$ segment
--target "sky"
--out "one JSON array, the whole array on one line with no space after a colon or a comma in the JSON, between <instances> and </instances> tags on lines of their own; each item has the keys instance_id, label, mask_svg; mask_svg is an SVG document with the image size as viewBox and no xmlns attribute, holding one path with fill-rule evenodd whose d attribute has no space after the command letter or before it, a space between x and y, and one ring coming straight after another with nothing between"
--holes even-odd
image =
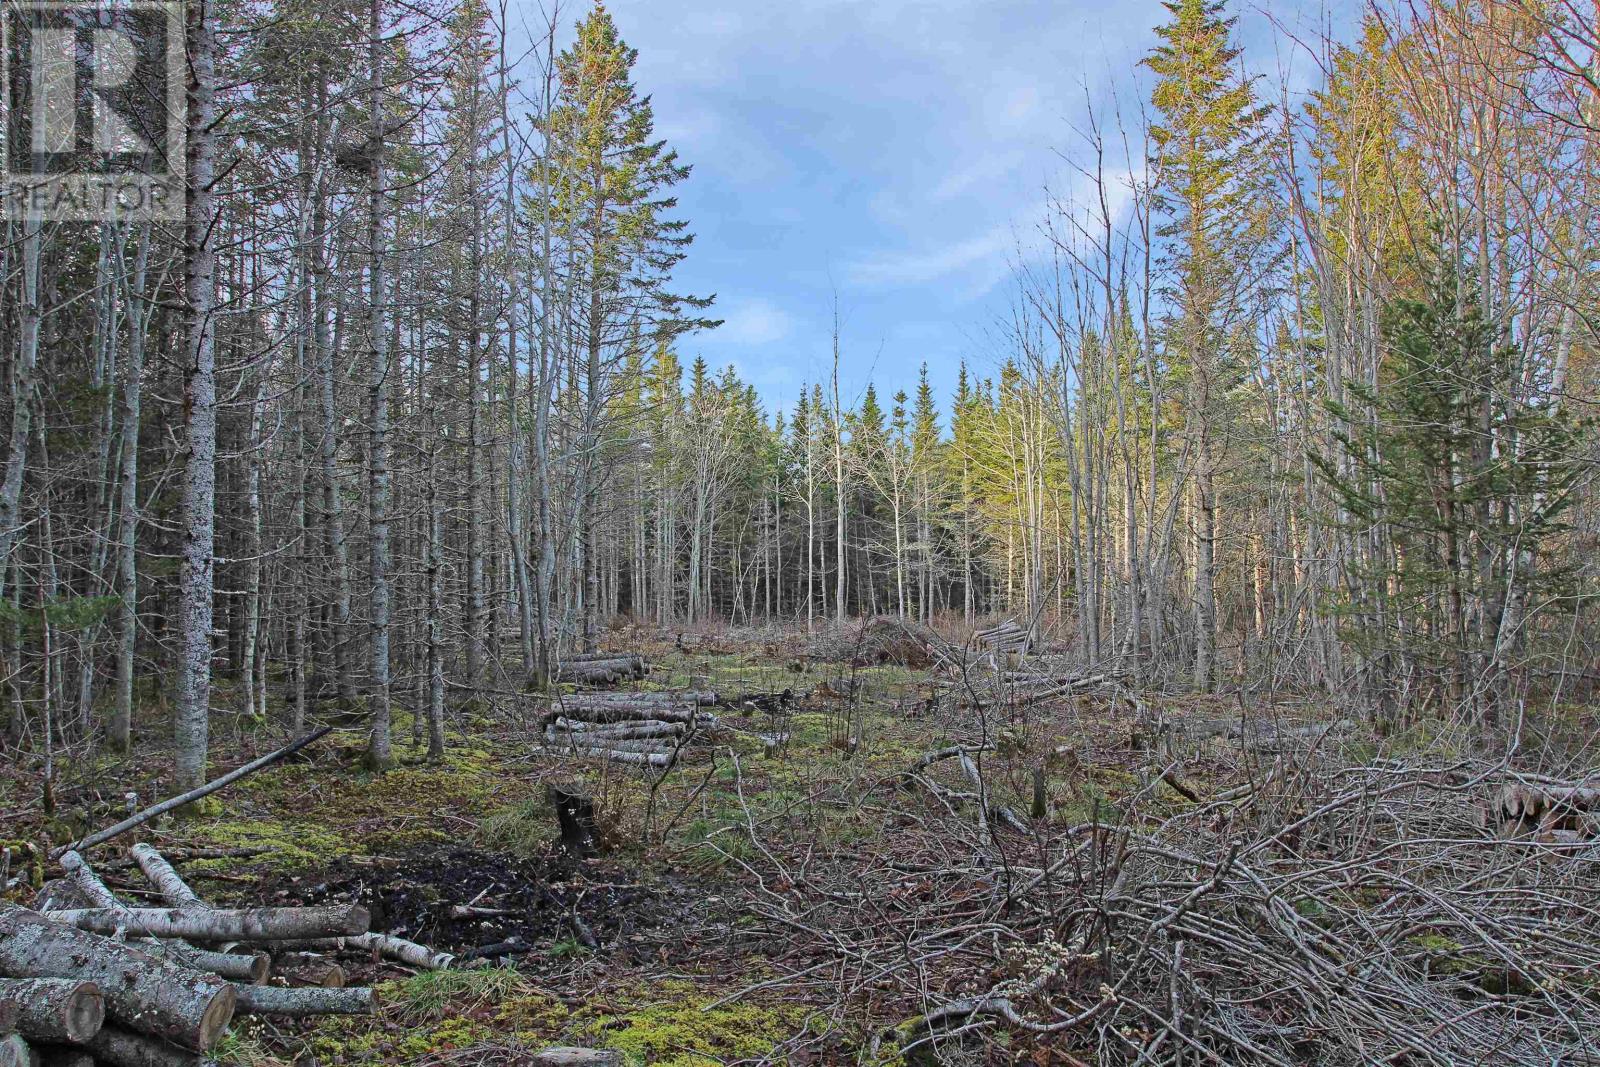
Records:
<instances>
[{"instance_id":1,"label":"sky","mask_svg":"<svg viewBox=\"0 0 1600 1067\"><path fill-rule=\"evenodd\" d=\"M732 364L772 408L791 409L805 382L827 381L835 307L840 321L842 384L848 404L873 380L884 402L899 388L914 393L919 365L925 363L944 409L964 358L980 377L993 374L1001 357L997 328L1011 300L1013 266L1039 244L1038 226L1052 198L1069 197L1081 181L1067 160L1081 150L1090 101L1102 112L1139 107L1133 71L1167 13L1153 0L1100 3L1083 0L607 0L624 40L639 51L634 84L653 98L657 131L695 169L676 191L696 239L677 275L679 292L718 296L713 314L725 324L680 342L685 363L700 354L715 368ZM1313 32L1319 11L1283 0L1264 9L1239 8L1239 30L1252 66L1308 85L1316 66L1274 31ZM589 6L569 0L561 14L568 27Z\"/></svg>"}]
</instances>

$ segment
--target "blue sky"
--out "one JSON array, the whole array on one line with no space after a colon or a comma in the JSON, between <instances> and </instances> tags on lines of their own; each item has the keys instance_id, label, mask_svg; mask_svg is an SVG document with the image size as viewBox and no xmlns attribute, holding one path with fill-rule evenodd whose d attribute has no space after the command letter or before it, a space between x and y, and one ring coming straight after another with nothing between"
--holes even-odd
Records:
<instances>
[{"instance_id":1,"label":"blue sky","mask_svg":"<svg viewBox=\"0 0 1600 1067\"><path fill-rule=\"evenodd\" d=\"M654 97L658 130L695 169L678 194L697 239L679 275L684 292L717 293L722 329L683 340L683 356L736 367L771 406L791 407L803 384L828 374L835 294L842 322L843 381L852 398L872 379L886 401L896 388L914 389L918 365L926 361L944 407L963 357L981 374L991 374L998 362L994 325L1010 299L1009 277L1019 249L1031 246L1051 193L1071 195L1075 178L1062 156L1080 147L1088 100L1104 110L1115 92L1126 109L1139 106L1131 69L1150 46L1165 11L1155 2L1097 4L1083 0L734 0L608 0L623 37L640 52L635 84ZM1272 22L1306 32L1318 21L1317 8L1240 9L1240 28L1254 68L1273 72L1292 65L1296 82L1307 83L1315 65L1277 40ZM568 4L562 14L568 25L588 6Z\"/></svg>"}]
</instances>

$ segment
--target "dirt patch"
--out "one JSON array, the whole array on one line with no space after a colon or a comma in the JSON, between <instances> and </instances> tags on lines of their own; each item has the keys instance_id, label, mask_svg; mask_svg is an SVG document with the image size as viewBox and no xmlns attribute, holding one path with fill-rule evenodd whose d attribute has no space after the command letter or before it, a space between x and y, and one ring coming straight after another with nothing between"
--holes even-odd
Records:
<instances>
[{"instance_id":1,"label":"dirt patch","mask_svg":"<svg viewBox=\"0 0 1600 1067\"><path fill-rule=\"evenodd\" d=\"M528 861L463 845L418 849L400 856L370 860L339 860L316 876L290 878L268 888L266 904L352 902L368 907L373 927L468 958L515 959L559 949L609 951L645 932L682 930L703 918L705 893L688 883L676 880L637 881L637 868L616 860L577 861L556 849Z\"/></svg>"}]
</instances>

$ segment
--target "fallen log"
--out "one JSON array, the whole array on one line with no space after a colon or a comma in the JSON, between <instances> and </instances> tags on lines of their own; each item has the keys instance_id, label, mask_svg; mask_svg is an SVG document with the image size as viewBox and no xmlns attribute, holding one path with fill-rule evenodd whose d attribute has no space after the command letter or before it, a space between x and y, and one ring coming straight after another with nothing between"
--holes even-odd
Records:
<instances>
[{"instance_id":1,"label":"fallen log","mask_svg":"<svg viewBox=\"0 0 1600 1067\"><path fill-rule=\"evenodd\" d=\"M374 1012L375 1000L372 988L313 987L287 988L268 986L237 986L238 1012L245 1014L303 1017L322 1015L365 1015Z\"/></svg>"},{"instance_id":2,"label":"fallen log","mask_svg":"<svg viewBox=\"0 0 1600 1067\"><path fill-rule=\"evenodd\" d=\"M531 1062L534 1067L620 1067L626 1062L621 1051L568 1047L550 1047L534 1054Z\"/></svg>"},{"instance_id":3,"label":"fallen log","mask_svg":"<svg viewBox=\"0 0 1600 1067\"><path fill-rule=\"evenodd\" d=\"M630 740L653 738L673 738L685 732L687 724L674 722L644 721L610 724L597 724L578 719L560 718L547 728L547 733L553 730L559 733L571 733L587 738L625 739Z\"/></svg>"},{"instance_id":4,"label":"fallen log","mask_svg":"<svg viewBox=\"0 0 1600 1067\"><path fill-rule=\"evenodd\" d=\"M580 734L564 734L546 729L546 740L548 745L564 748L581 754L596 751L629 752L671 752L676 746L672 738L660 738L632 739L609 737L590 738Z\"/></svg>"},{"instance_id":5,"label":"fallen log","mask_svg":"<svg viewBox=\"0 0 1600 1067\"><path fill-rule=\"evenodd\" d=\"M1503 832L1515 834L1534 830L1545 832L1567 831L1587 835L1600 831L1600 787L1552 780L1520 780L1502 787L1491 801L1491 811Z\"/></svg>"},{"instance_id":6,"label":"fallen log","mask_svg":"<svg viewBox=\"0 0 1600 1067\"><path fill-rule=\"evenodd\" d=\"M457 960L453 954L436 951L426 946L395 936L379 933L365 933L357 936L289 941L278 947L289 950L324 951L359 951L396 961L420 970L446 970Z\"/></svg>"},{"instance_id":7,"label":"fallen log","mask_svg":"<svg viewBox=\"0 0 1600 1067\"><path fill-rule=\"evenodd\" d=\"M96 1067L96 1062L92 1054L83 1049L62 1045L46 1045L34 1044L33 1049L38 1057L39 1067Z\"/></svg>"},{"instance_id":8,"label":"fallen log","mask_svg":"<svg viewBox=\"0 0 1600 1067\"><path fill-rule=\"evenodd\" d=\"M180 940L163 942L154 940L140 946L141 950L166 957L182 965L216 974L226 979L259 983L266 979L271 960L260 954L234 954L200 949ZM126 908L76 851L69 851L60 856L61 865L71 878L76 889L96 907L118 912L127 912ZM184 900L203 909L207 907L160 858L158 853L154 856L182 889L171 894L169 901ZM136 858L141 848L155 853L148 845L139 845L133 850Z\"/></svg>"},{"instance_id":9,"label":"fallen log","mask_svg":"<svg viewBox=\"0 0 1600 1067\"><path fill-rule=\"evenodd\" d=\"M232 981L259 984L265 982L271 972L271 957L264 952L222 952L196 948L184 942L155 940L138 943L135 947L147 952L165 957L178 964L211 973Z\"/></svg>"},{"instance_id":10,"label":"fallen log","mask_svg":"<svg viewBox=\"0 0 1600 1067\"><path fill-rule=\"evenodd\" d=\"M219 1067L216 1060L150 1038L135 1032L110 1027L101 1029L85 1046L99 1063L117 1067Z\"/></svg>"},{"instance_id":11,"label":"fallen log","mask_svg":"<svg viewBox=\"0 0 1600 1067\"><path fill-rule=\"evenodd\" d=\"M142 842L132 846L131 854L142 871L169 906L178 908L205 909L210 908L192 889L162 855L150 844Z\"/></svg>"},{"instance_id":12,"label":"fallen log","mask_svg":"<svg viewBox=\"0 0 1600 1067\"><path fill-rule=\"evenodd\" d=\"M92 982L102 990L108 1014L124 1025L193 1050L208 1050L226 1029L234 1010L234 987L217 977L139 951L117 942L14 906L0 906L0 977L20 978L59 977Z\"/></svg>"},{"instance_id":13,"label":"fallen log","mask_svg":"<svg viewBox=\"0 0 1600 1067\"><path fill-rule=\"evenodd\" d=\"M0 1038L0 1067L37 1067L39 1059L26 1040L17 1033Z\"/></svg>"},{"instance_id":14,"label":"fallen log","mask_svg":"<svg viewBox=\"0 0 1600 1067\"><path fill-rule=\"evenodd\" d=\"M722 703L723 695L717 691L702 687L679 690L660 690L613 692L593 692L562 694L552 699L552 702L574 707L587 705L594 706L662 704L672 706L682 706L689 705L707 707Z\"/></svg>"},{"instance_id":15,"label":"fallen log","mask_svg":"<svg viewBox=\"0 0 1600 1067\"><path fill-rule=\"evenodd\" d=\"M81 1044L98 1032L105 1019L105 1004L100 988L93 983L70 978L37 978L33 979L0 979L0 996L16 1003L17 1011L12 1027L31 1041Z\"/></svg>"},{"instance_id":16,"label":"fallen log","mask_svg":"<svg viewBox=\"0 0 1600 1067\"><path fill-rule=\"evenodd\" d=\"M672 764L674 757L672 753L641 753L598 748L572 749L569 753L576 756L602 758L615 762L659 768L665 768Z\"/></svg>"},{"instance_id":17,"label":"fallen log","mask_svg":"<svg viewBox=\"0 0 1600 1067\"><path fill-rule=\"evenodd\" d=\"M272 907L198 910L169 908L113 909L105 908L53 911L45 914L49 920L101 934L126 933L164 938L181 938L208 941L277 941L346 936L365 932L371 918L365 907L344 904L307 907Z\"/></svg>"},{"instance_id":18,"label":"fallen log","mask_svg":"<svg viewBox=\"0 0 1600 1067\"><path fill-rule=\"evenodd\" d=\"M543 716L547 724L562 718L579 719L595 724L630 722L658 722L687 724L699 721L715 721L715 717L696 711L693 705L670 706L662 704L578 703L569 702L559 707L553 707Z\"/></svg>"},{"instance_id":19,"label":"fallen log","mask_svg":"<svg viewBox=\"0 0 1600 1067\"><path fill-rule=\"evenodd\" d=\"M290 744L186 793L164 800L133 815L110 827L89 835L75 843L59 848L52 853L52 858L56 858L68 851L83 852L94 846L108 841L161 815L218 791L249 775L272 765L298 752L330 732L333 727L325 727L300 738Z\"/></svg>"},{"instance_id":20,"label":"fallen log","mask_svg":"<svg viewBox=\"0 0 1600 1067\"><path fill-rule=\"evenodd\" d=\"M626 679L639 679L645 677L647 670L643 657L635 655L625 655L602 659L563 662L558 669L557 681L584 684L612 683Z\"/></svg>"},{"instance_id":21,"label":"fallen log","mask_svg":"<svg viewBox=\"0 0 1600 1067\"><path fill-rule=\"evenodd\" d=\"M279 953L273 964L275 973L290 985L300 987L344 988L346 982L345 970L337 963L320 954L292 952Z\"/></svg>"}]
</instances>

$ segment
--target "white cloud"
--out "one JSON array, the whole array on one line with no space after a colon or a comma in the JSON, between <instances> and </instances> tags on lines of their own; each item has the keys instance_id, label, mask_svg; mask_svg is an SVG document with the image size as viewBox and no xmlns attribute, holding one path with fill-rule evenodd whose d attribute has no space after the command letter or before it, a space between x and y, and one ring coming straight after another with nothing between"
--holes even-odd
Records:
<instances>
[{"instance_id":1,"label":"white cloud","mask_svg":"<svg viewBox=\"0 0 1600 1067\"><path fill-rule=\"evenodd\" d=\"M746 346L757 346L770 344L786 339L794 330L794 319L779 306L765 299L757 297L743 300L734 304L723 314L724 324L707 336L707 340Z\"/></svg>"},{"instance_id":2,"label":"white cloud","mask_svg":"<svg viewBox=\"0 0 1600 1067\"><path fill-rule=\"evenodd\" d=\"M892 286L917 285L976 269L995 270L1003 273L1005 255L1016 243L1010 226L1001 226L981 234L935 248L899 250L874 254L847 266L847 277L852 283L867 286Z\"/></svg>"}]
</instances>

